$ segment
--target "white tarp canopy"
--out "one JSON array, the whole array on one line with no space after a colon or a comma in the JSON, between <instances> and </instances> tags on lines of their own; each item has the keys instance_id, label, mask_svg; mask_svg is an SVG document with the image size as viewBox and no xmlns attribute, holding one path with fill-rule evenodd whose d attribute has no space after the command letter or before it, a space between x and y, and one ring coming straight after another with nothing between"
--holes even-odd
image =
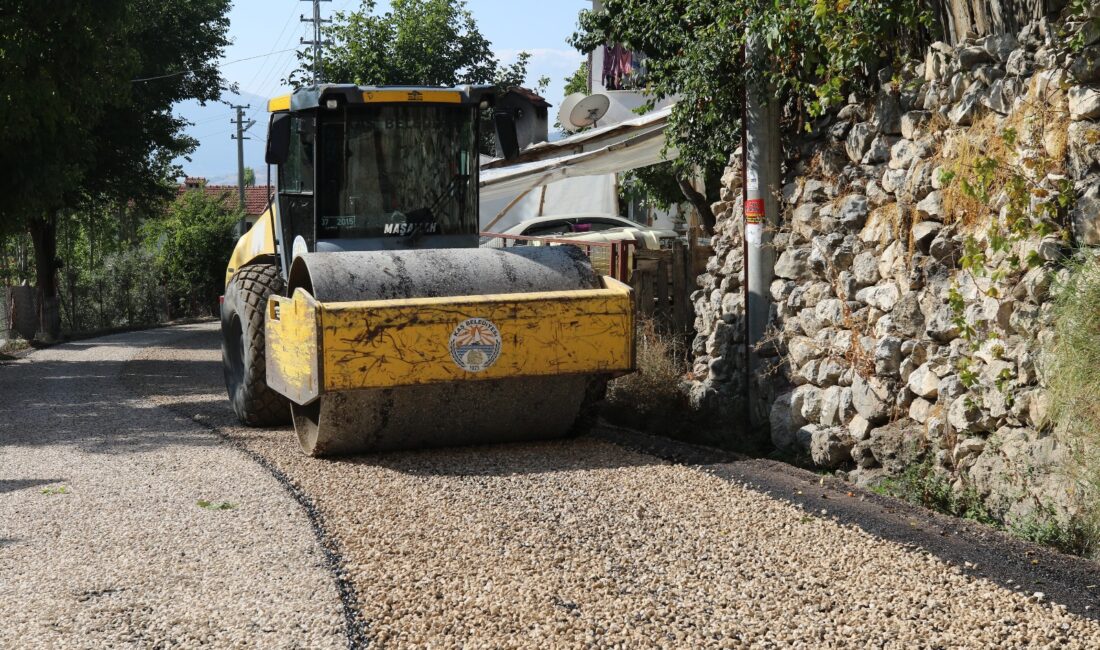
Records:
<instances>
[{"instance_id":1,"label":"white tarp canopy","mask_svg":"<svg viewBox=\"0 0 1100 650\"><path fill-rule=\"evenodd\" d=\"M623 123L588 131L551 143L543 143L527 148L516 161L492 161L483 166L480 173L480 193L482 208L482 230L498 232L527 218L549 214L569 214L587 212L617 213L615 174L659 163L675 157L675 150L665 151L665 130L671 106Z\"/></svg>"}]
</instances>

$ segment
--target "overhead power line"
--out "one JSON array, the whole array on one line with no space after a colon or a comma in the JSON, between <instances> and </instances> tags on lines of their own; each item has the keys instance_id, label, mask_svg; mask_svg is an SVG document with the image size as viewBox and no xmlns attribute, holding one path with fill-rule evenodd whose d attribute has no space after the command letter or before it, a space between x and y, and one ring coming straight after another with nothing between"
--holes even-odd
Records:
<instances>
[{"instance_id":1,"label":"overhead power line","mask_svg":"<svg viewBox=\"0 0 1100 650\"><path fill-rule=\"evenodd\" d=\"M215 66L220 69L226 66L241 62L263 58L274 55L296 50L298 48L289 48L291 49L270 52L265 54L248 57L222 63ZM131 83L138 83L180 76L195 71L195 69L187 69L181 71L155 76L133 79L132 78Z\"/></svg>"}]
</instances>

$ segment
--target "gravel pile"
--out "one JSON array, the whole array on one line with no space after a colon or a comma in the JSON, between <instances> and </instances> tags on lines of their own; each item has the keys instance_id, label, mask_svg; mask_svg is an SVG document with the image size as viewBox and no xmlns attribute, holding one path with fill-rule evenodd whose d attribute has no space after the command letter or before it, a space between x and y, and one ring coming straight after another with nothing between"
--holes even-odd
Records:
<instances>
[{"instance_id":1,"label":"gravel pile","mask_svg":"<svg viewBox=\"0 0 1100 650\"><path fill-rule=\"evenodd\" d=\"M205 374L218 369L200 360L153 364L132 360L139 351L169 344L195 330L191 327L121 335L37 352L26 359L0 367L0 648L76 647L197 647L325 648L346 646L338 595L307 517L291 495L249 457L196 424L142 399L120 380L121 371L133 372L138 383L180 376L182 369ZM175 399L189 400L186 388Z\"/></svg>"},{"instance_id":2,"label":"gravel pile","mask_svg":"<svg viewBox=\"0 0 1100 650\"><path fill-rule=\"evenodd\" d=\"M303 457L290 430L259 431L236 428L220 393L219 376L192 362L179 377L161 377L150 389L158 402L213 423L279 468L313 498L342 553L369 636L382 647L739 647L743 645L821 647L1100 647L1100 625L1052 605L969 575L931 555L886 541L689 467L677 466L596 439L408 453L320 462ZM174 347L150 350L143 358L157 368L155 360L215 361L219 355L214 331ZM177 386L208 391L180 407Z\"/></svg>"}]
</instances>

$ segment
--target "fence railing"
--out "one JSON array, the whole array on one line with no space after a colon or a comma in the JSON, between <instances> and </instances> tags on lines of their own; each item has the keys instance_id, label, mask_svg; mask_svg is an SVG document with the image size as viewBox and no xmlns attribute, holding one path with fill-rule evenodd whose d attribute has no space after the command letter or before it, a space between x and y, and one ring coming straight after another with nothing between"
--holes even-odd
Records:
<instances>
[{"instance_id":1,"label":"fence railing","mask_svg":"<svg viewBox=\"0 0 1100 650\"><path fill-rule=\"evenodd\" d=\"M591 260L595 270L628 284L635 290L636 306L639 315L652 319L676 332L685 332L692 329L695 315L690 296L695 287L697 253L682 242L676 242L669 248L658 250L639 248L635 239L610 242L588 242L583 240L543 237L527 237L483 232L481 237L499 240L501 248L522 245L571 245L579 247Z\"/></svg>"},{"instance_id":2,"label":"fence railing","mask_svg":"<svg viewBox=\"0 0 1100 650\"><path fill-rule=\"evenodd\" d=\"M572 239L544 237L529 237L483 232L481 237L500 241L500 247L508 247L528 245L570 245L578 247L588 256L597 272L628 284L633 266L633 256L638 244L634 239L608 242L594 242Z\"/></svg>"}]
</instances>

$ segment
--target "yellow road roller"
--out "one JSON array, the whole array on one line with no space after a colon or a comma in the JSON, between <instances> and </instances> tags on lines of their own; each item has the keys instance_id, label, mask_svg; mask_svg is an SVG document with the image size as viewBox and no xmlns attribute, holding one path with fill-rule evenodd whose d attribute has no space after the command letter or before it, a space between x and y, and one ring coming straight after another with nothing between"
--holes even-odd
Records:
<instances>
[{"instance_id":1,"label":"yellow road roller","mask_svg":"<svg viewBox=\"0 0 1100 650\"><path fill-rule=\"evenodd\" d=\"M221 313L223 367L230 401L239 420L249 426L272 426L292 421L303 450L314 456L563 437L580 431L609 379L635 369L633 294L628 286L594 272L586 256L572 246L479 248L478 165L482 115L493 114L493 87L426 88L319 85L270 100L266 161L273 168L276 190L266 212L237 243L228 267ZM493 122L507 129L509 115L496 112ZM515 142L504 130L501 143Z\"/></svg>"}]
</instances>

